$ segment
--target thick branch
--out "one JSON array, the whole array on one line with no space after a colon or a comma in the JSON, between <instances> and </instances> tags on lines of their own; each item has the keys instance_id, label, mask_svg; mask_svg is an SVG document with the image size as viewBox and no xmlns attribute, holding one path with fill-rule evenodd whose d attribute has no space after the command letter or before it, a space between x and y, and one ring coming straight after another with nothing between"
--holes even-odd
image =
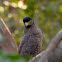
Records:
<instances>
[{"instance_id":1,"label":"thick branch","mask_svg":"<svg viewBox=\"0 0 62 62\"><path fill-rule=\"evenodd\" d=\"M62 30L60 30L57 34L51 41L51 42L45 51L44 51L38 55L37 54L36 58L31 59L29 62L48 62L48 60L51 54L55 49L58 45L62 39Z\"/></svg>"}]
</instances>

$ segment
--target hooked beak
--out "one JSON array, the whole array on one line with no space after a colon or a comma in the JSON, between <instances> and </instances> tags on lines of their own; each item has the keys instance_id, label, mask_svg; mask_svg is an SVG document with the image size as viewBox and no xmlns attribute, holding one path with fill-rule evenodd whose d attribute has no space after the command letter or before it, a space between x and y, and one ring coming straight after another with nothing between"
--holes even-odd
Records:
<instances>
[{"instance_id":1,"label":"hooked beak","mask_svg":"<svg viewBox=\"0 0 62 62\"><path fill-rule=\"evenodd\" d=\"M25 27L26 27L30 24L27 23L25 23Z\"/></svg>"}]
</instances>

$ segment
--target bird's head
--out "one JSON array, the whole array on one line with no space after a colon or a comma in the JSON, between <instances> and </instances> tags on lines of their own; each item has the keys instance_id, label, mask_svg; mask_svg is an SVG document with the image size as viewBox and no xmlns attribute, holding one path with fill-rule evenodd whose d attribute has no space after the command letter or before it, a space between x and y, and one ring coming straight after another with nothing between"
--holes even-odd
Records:
<instances>
[{"instance_id":1,"label":"bird's head","mask_svg":"<svg viewBox=\"0 0 62 62\"><path fill-rule=\"evenodd\" d=\"M34 22L31 17L25 17L23 20L25 27L27 28L31 27L34 23Z\"/></svg>"}]
</instances>

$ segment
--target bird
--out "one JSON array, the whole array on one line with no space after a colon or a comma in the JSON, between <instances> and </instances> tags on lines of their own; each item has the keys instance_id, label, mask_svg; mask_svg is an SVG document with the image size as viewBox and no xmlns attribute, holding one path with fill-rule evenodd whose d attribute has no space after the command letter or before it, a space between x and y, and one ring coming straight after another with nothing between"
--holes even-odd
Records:
<instances>
[{"instance_id":1,"label":"bird","mask_svg":"<svg viewBox=\"0 0 62 62\"><path fill-rule=\"evenodd\" d=\"M33 57L40 53L42 50L42 33L40 28L36 25L35 26L34 20L30 17L28 16L24 18L23 21L25 27L24 30L24 35L19 45L18 50L18 54L20 54L22 56L33 56Z\"/></svg>"}]
</instances>

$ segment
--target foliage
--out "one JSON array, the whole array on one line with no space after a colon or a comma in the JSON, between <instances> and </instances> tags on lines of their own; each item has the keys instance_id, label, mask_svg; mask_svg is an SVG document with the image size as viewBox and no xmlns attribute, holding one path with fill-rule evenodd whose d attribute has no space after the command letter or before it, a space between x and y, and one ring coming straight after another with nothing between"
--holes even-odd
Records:
<instances>
[{"instance_id":1,"label":"foliage","mask_svg":"<svg viewBox=\"0 0 62 62\"><path fill-rule=\"evenodd\" d=\"M47 46L49 42L52 38L62 27L62 0L37 0L39 1L35 0L27 0L29 1L25 0L16 0L15 1L13 0L0 0L0 15L3 19L8 27L12 33L18 45L19 45L20 42L23 36L24 27L23 22L24 21L22 21L24 17L29 16L33 18L36 24L37 25L41 28L43 35L43 39L42 46L43 44L42 50L44 50ZM20 1L21 1L23 2L21 3Z\"/></svg>"},{"instance_id":2,"label":"foliage","mask_svg":"<svg viewBox=\"0 0 62 62\"><path fill-rule=\"evenodd\" d=\"M28 59L32 58L30 57L26 56L28 57L23 57L17 54L9 54L5 52L1 51L0 52L0 62L24 62L28 61Z\"/></svg>"}]
</instances>

